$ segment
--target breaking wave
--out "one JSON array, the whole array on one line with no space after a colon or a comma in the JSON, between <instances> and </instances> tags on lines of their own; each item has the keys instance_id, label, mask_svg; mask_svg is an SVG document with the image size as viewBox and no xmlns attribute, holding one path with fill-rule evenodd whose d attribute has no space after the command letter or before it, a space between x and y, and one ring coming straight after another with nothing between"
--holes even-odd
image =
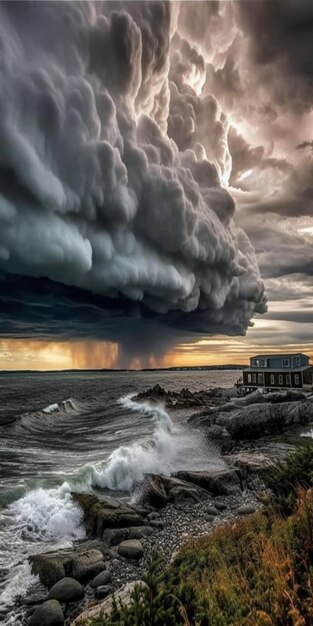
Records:
<instances>
[{"instance_id":1,"label":"breaking wave","mask_svg":"<svg viewBox=\"0 0 313 626\"><path fill-rule=\"evenodd\" d=\"M175 450L172 421L166 411L160 406L137 402L132 399L134 394L119 399L119 403L129 410L138 413L153 422L154 426L153 434L143 441L126 446L122 446L114 450L103 468L91 465L85 467L80 477L81 486L89 482L90 486L104 488L116 491L122 491L131 492L135 484L141 480L146 473L171 473Z\"/></svg>"},{"instance_id":2,"label":"breaking wave","mask_svg":"<svg viewBox=\"0 0 313 626\"><path fill-rule=\"evenodd\" d=\"M26 495L9 506L9 510L14 516L15 521L14 526L17 533L25 539L30 540L38 540L42 541L62 538L67 537L73 539L81 539L86 535L82 525L82 513L80 509L73 501L70 494L71 489L69 483L63 483L60 487L56 488L46 489L40 488L30 492Z\"/></svg>"}]
</instances>

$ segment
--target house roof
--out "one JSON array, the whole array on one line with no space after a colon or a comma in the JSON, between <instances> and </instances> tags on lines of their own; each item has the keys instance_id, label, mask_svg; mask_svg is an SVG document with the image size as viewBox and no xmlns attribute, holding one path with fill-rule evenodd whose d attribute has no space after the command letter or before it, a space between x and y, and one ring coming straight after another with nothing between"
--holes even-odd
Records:
<instances>
[{"instance_id":1,"label":"house roof","mask_svg":"<svg viewBox=\"0 0 313 626\"><path fill-rule=\"evenodd\" d=\"M290 357L301 356L305 356L309 358L309 355L305 355L307 354L296 352L298 353L287 353L267 354L261 354L252 356L251 358L255 359L256 358L281 358Z\"/></svg>"}]
</instances>

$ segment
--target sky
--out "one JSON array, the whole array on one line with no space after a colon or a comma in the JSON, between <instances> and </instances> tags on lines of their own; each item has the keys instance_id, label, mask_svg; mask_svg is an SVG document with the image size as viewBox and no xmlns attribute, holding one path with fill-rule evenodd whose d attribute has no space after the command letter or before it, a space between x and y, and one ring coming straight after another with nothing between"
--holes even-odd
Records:
<instances>
[{"instance_id":1,"label":"sky","mask_svg":"<svg viewBox=\"0 0 313 626\"><path fill-rule=\"evenodd\" d=\"M311 0L244 0L185 2L75 2L0 2L0 369L49 369L122 367L160 367L248 362L249 355L263 352L302 351L313 356L313 131L313 57L311 53L313 30L313 5Z\"/></svg>"}]
</instances>

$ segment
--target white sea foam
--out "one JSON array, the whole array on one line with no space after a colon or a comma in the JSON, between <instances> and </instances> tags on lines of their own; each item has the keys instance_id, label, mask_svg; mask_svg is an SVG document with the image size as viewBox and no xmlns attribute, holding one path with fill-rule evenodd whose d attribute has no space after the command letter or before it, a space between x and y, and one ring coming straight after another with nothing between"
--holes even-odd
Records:
<instances>
[{"instance_id":1,"label":"white sea foam","mask_svg":"<svg viewBox=\"0 0 313 626\"><path fill-rule=\"evenodd\" d=\"M173 459L175 455L175 450L172 421L163 407L149 404L136 402L132 399L133 395L129 395L119 400L124 407L141 415L153 422L154 429L150 437L141 442L137 442L127 446L122 446L114 450L104 467L91 465L84 467L84 474L80 476L81 482L89 483L93 486L119 491L126 491L131 492L135 484L141 480L146 473L170 473L172 469Z\"/></svg>"},{"instance_id":2,"label":"white sea foam","mask_svg":"<svg viewBox=\"0 0 313 626\"><path fill-rule=\"evenodd\" d=\"M39 577L32 574L30 564L28 560L26 560L18 564L13 568L12 575L3 591L0 595L0 610L12 606L17 598L25 596L30 587L39 582ZM16 624L16 622L9 620L11 619L8 615L8 620L5 624Z\"/></svg>"},{"instance_id":3,"label":"white sea foam","mask_svg":"<svg viewBox=\"0 0 313 626\"><path fill-rule=\"evenodd\" d=\"M48 540L66 537L74 539L79 539L85 537L85 533L82 523L82 513L79 507L73 502L70 492L70 487L68 483L64 483L60 487L46 490L41 488L30 492L20 499L16 501L9 506L9 510L14 516L14 523L15 531L32 540Z\"/></svg>"}]
</instances>

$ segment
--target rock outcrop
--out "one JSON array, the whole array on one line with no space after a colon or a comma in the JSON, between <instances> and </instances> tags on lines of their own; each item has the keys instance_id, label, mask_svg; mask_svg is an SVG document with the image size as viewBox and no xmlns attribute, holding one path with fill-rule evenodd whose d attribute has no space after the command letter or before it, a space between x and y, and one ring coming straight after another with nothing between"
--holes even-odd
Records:
<instances>
[{"instance_id":1,"label":"rock outcrop","mask_svg":"<svg viewBox=\"0 0 313 626\"><path fill-rule=\"evenodd\" d=\"M185 501L189 501L200 502L208 498L209 494L216 496L221 495L229 495L239 493L241 489L240 476L240 472L235 469L225 469L221 470L208 472L195 472L181 471L172 476L157 475L151 474L147 476L144 483L141 497L143 502L157 508L163 507L170 503L181 503Z\"/></svg>"},{"instance_id":2,"label":"rock outcrop","mask_svg":"<svg viewBox=\"0 0 313 626\"><path fill-rule=\"evenodd\" d=\"M124 502L118 499L100 495L88 494L72 493L73 499L79 504L83 511L85 526L88 533L101 539L107 529L114 528L123 528L133 526L139 526L144 525L144 521L141 515Z\"/></svg>"},{"instance_id":3,"label":"rock outcrop","mask_svg":"<svg viewBox=\"0 0 313 626\"><path fill-rule=\"evenodd\" d=\"M141 499L142 502L159 509L169 503L177 503L185 501L192 501L199 502L207 497L207 492L203 489L176 477L151 474L147 475L143 484Z\"/></svg>"},{"instance_id":4,"label":"rock outcrop","mask_svg":"<svg viewBox=\"0 0 313 626\"><path fill-rule=\"evenodd\" d=\"M79 581L84 582L93 577L105 568L104 557L103 553L98 548L80 552L70 550L65 550L31 556L29 558L33 574L38 575L41 583L49 589L60 580L66 577L72 577Z\"/></svg>"},{"instance_id":5,"label":"rock outcrop","mask_svg":"<svg viewBox=\"0 0 313 626\"><path fill-rule=\"evenodd\" d=\"M262 436L271 435L281 432L295 425L307 423L313 419L313 400L300 400L302 401L275 403L254 404L232 412L219 412L216 418L215 423L220 426L224 427L233 439L255 439Z\"/></svg>"},{"instance_id":6,"label":"rock outcrop","mask_svg":"<svg viewBox=\"0 0 313 626\"><path fill-rule=\"evenodd\" d=\"M230 438L234 440L258 439L258 438L283 432L288 429L299 424L305 424L313 420L313 399L305 397L303 393L290 391L281 393L270 393L266 394L256 391L243 398L238 398L233 401L215 408L192 415L187 422L197 427L201 426L206 428L209 437L222 442Z\"/></svg>"},{"instance_id":7,"label":"rock outcrop","mask_svg":"<svg viewBox=\"0 0 313 626\"><path fill-rule=\"evenodd\" d=\"M235 469L225 469L221 470L206 472L196 471L198 472L182 471L178 472L175 476L180 479L191 483L215 496L238 494L241 490L240 472Z\"/></svg>"}]
</instances>

